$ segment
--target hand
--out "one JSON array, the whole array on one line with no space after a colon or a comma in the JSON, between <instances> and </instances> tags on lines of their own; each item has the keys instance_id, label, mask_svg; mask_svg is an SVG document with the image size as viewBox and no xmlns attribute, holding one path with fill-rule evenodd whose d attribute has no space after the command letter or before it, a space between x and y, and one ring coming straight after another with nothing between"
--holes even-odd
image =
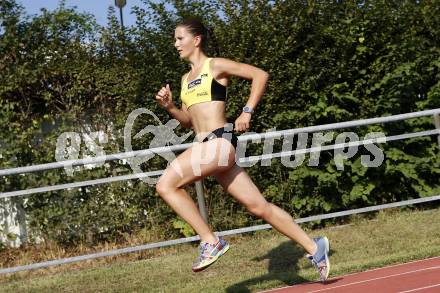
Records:
<instances>
[{"instance_id":1,"label":"hand","mask_svg":"<svg viewBox=\"0 0 440 293\"><path fill-rule=\"evenodd\" d=\"M251 114L249 113L242 112L240 116L235 120L235 126L234 128L236 132L243 132L249 129L250 126Z\"/></svg>"},{"instance_id":2,"label":"hand","mask_svg":"<svg viewBox=\"0 0 440 293\"><path fill-rule=\"evenodd\" d=\"M156 100L160 105L166 109L169 109L173 107L174 105L172 99L172 93L170 89L169 84L167 84L166 87L162 87L157 94L155 98L156 98Z\"/></svg>"}]
</instances>

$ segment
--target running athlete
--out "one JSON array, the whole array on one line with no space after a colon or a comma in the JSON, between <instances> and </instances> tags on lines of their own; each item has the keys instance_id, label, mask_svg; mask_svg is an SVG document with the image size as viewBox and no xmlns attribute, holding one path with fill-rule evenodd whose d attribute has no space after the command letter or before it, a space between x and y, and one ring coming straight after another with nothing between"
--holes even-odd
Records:
<instances>
[{"instance_id":1,"label":"running athlete","mask_svg":"<svg viewBox=\"0 0 440 293\"><path fill-rule=\"evenodd\" d=\"M251 92L243 111L235 121L234 130L241 133L249 129L252 115L263 94L269 75L257 67L223 58L209 58L206 54L208 32L203 23L195 19L187 19L177 25L175 31L175 46L181 59L188 61L192 69L181 77L181 94L182 106L179 110L173 102L173 95L168 84L160 89L156 96L157 102L185 127L194 129L198 142L180 154L167 168L157 182L156 190L171 208L193 228L200 237L200 254L192 268L194 272L201 271L213 263L229 249L229 244L222 238L217 237L203 219L195 203L185 190L184 186L210 175L214 176L222 187L253 214L263 219L277 230L298 243L307 251L307 255L319 272L321 281L328 279L330 264L328 258L329 244L326 237L311 238L296 224L288 213L273 204L267 202L244 169L235 163L235 152L237 145L237 138L233 132L232 127L228 128L225 116L226 90L230 76L235 76L252 81Z\"/></svg>"}]
</instances>

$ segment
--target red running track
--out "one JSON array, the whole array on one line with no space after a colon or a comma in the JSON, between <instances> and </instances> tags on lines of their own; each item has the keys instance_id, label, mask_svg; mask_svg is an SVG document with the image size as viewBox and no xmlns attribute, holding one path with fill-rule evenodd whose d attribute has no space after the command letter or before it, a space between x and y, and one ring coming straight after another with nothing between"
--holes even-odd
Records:
<instances>
[{"instance_id":1,"label":"red running track","mask_svg":"<svg viewBox=\"0 0 440 293\"><path fill-rule=\"evenodd\" d=\"M366 271L329 279L325 284L317 282L300 284L282 288L266 291L263 292L275 292L280 293L295 292L302 293L300 292L346 293L350 292L363 293L372 292L376 293L387 292L412 293L440 293L440 257L433 258L371 270Z\"/></svg>"}]
</instances>

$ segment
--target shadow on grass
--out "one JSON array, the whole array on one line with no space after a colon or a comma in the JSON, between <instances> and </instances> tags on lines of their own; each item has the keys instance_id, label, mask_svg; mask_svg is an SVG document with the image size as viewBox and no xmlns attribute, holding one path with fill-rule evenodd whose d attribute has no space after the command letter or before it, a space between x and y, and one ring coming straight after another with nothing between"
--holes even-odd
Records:
<instances>
[{"instance_id":1,"label":"shadow on grass","mask_svg":"<svg viewBox=\"0 0 440 293\"><path fill-rule=\"evenodd\" d=\"M286 241L263 256L252 259L254 261L259 262L267 259L269 260L268 269L268 273L264 275L237 283L227 288L225 292L251 292L250 288L258 284L273 280L278 280L282 282L287 286L310 281L303 278L298 275L299 268L298 261L304 257L304 251L290 241Z\"/></svg>"}]
</instances>

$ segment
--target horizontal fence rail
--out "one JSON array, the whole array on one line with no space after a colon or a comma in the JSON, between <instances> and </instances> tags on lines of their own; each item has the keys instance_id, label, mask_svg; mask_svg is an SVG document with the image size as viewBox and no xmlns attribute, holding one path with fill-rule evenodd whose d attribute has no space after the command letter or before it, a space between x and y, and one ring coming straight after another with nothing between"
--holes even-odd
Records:
<instances>
[{"instance_id":1,"label":"horizontal fence rail","mask_svg":"<svg viewBox=\"0 0 440 293\"><path fill-rule=\"evenodd\" d=\"M368 145L376 143L382 143L400 140L425 136L436 135L440 135L440 130L434 129L435 130L423 131L414 133L391 136L387 136L378 138L337 144L301 149L292 151L282 152L271 154L252 156L247 157L239 162L255 162L257 161L281 157L285 157L302 154L325 151L331 150L342 149L349 147L364 145Z\"/></svg>"},{"instance_id":2,"label":"horizontal fence rail","mask_svg":"<svg viewBox=\"0 0 440 293\"><path fill-rule=\"evenodd\" d=\"M334 130L338 129L347 128L357 127L375 124L386 123L394 122L403 120L428 116L432 116L440 114L440 107L439 109L435 109L415 112L382 117L363 119L358 120L313 126L279 131L270 132L258 134L253 134L243 135L239 137L244 137L245 140L252 140L274 138L285 136L294 135L300 133L308 133L322 131Z\"/></svg>"},{"instance_id":3,"label":"horizontal fence rail","mask_svg":"<svg viewBox=\"0 0 440 293\"><path fill-rule=\"evenodd\" d=\"M23 190L8 192L0 193L0 198L4 198L18 196L27 195L66 189L83 187L108 183L136 179L140 179L148 177L152 177L161 175L165 171L160 170L158 171L154 171L142 173L138 173L127 175L115 176L106 178L90 180L71 183L42 187Z\"/></svg>"}]
</instances>

